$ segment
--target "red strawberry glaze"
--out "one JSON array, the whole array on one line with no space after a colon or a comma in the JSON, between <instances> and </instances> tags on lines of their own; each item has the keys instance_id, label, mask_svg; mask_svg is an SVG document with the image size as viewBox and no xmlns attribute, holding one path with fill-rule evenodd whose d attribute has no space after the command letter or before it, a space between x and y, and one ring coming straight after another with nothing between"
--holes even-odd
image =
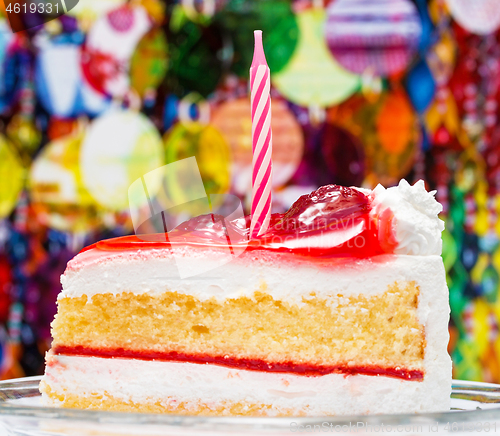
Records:
<instances>
[{"instance_id":1,"label":"red strawberry glaze","mask_svg":"<svg viewBox=\"0 0 500 436\"><path fill-rule=\"evenodd\" d=\"M63 346L59 345L53 349L54 354L97 357L106 358L123 358L143 360L174 361L201 364L213 364L233 368L245 370L285 373L290 373L305 376L320 376L335 373L347 375L365 375L390 377L412 381L422 381L424 375L422 370L413 370L400 367L388 367L361 365L356 366L340 365L318 365L289 362L269 362L260 359L240 358L225 356L213 356L206 354L190 354L175 352L136 351L136 350L89 348L81 346Z\"/></svg>"},{"instance_id":2,"label":"red strawberry glaze","mask_svg":"<svg viewBox=\"0 0 500 436\"><path fill-rule=\"evenodd\" d=\"M379 232L379 221L371 215L371 198L359 190L335 185L328 185L299 198L285 214L273 214L268 231L261 237L248 241L249 218L230 221L219 215L205 215L194 218L182 224L168 234L154 234L135 236L128 236L101 241L83 249L82 252L94 249L105 251L120 251L168 248L174 245L185 245L205 247L228 247L228 233L233 247L246 247L246 250L264 250L297 254L312 257L366 258L382 254L393 254L397 242L391 226L384 226L383 232ZM384 222L391 222L390 211L385 210Z\"/></svg>"}]
</instances>

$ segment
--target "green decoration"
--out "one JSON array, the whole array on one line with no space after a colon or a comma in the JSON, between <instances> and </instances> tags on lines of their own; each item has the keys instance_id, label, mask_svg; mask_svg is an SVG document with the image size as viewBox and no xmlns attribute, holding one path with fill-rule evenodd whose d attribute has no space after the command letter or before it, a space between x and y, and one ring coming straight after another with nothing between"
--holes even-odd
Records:
<instances>
[{"instance_id":1,"label":"green decoration","mask_svg":"<svg viewBox=\"0 0 500 436\"><path fill-rule=\"evenodd\" d=\"M226 40L222 37L219 30L214 26L204 27L187 20L177 31L172 33L169 39L170 67L168 78L169 88L176 94L180 96L195 91L205 97L214 91L224 73L229 65L229 59L228 55L231 51Z\"/></svg>"},{"instance_id":2,"label":"green decoration","mask_svg":"<svg viewBox=\"0 0 500 436\"><path fill-rule=\"evenodd\" d=\"M267 61L272 74L279 72L287 65L297 45L299 31L296 18L291 9L291 2L284 0L257 0L253 1L239 0L230 0L223 10L214 18L217 24L231 36L234 52L234 60L231 68L234 73L243 78L249 78L249 69L253 56L254 38L253 31L258 29L263 31L263 43Z\"/></svg>"}]
</instances>

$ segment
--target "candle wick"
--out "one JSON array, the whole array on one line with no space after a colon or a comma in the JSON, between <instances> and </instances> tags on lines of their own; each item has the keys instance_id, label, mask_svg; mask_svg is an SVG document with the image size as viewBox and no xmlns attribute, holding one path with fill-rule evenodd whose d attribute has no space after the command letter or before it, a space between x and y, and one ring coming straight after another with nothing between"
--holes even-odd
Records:
<instances>
[{"instance_id":1,"label":"candle wick","mask_svg":"<svg viewBox=\"0 0 500 436\"><path fill-rule=\"evenodd\" d=\"M262 30L255 30L254 33L255 44L254 49L254 53L252 62L251 66L252 68L256 67L260 65L267 65L267 63L263 47L262 36Z\"/></svg>"}]
</instances>

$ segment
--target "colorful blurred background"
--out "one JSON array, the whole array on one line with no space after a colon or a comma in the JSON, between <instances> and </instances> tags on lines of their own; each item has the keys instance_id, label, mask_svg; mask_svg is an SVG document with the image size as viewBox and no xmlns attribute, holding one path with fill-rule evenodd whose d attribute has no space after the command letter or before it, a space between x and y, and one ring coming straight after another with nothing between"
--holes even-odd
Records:
<instances>
[{"instance_id":1,"label":"colorful blurred background","mask_svg":"<svg viewBox=\"0 0 500 436\"><path fill-rule=\"evenodd\" d=\"M274 179L273 211L285 211L298 196L326 183L374 187L378 182L390 187L405 177L410 183L423 178L445 208L441 216L446 223L443 257L448 277L452 313L450 329L455 378L500 382L500 223L498 216L500 209L500 11L497 0L185 0L174 2L155 0L82 0L69 14L13 35L4 16L0 21L0 378L10 378L42 373L44 353L50 346L50 323L56 311L55 303L66 262L84 246L97 240L133 232L128 210L127 189L136 178L162 165L189 156L197 157L207 193L234 193L249 207L251 167L251 132L248 75L253 49L253 29L263 29L266 53L272 76L272 111Z\"/></svg>"}]
</instances>

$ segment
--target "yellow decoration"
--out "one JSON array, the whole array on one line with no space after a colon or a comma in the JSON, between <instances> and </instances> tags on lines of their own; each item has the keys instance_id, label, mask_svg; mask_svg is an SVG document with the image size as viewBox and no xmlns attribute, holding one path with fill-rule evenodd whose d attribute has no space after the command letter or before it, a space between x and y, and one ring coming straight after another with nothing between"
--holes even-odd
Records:
<instances>
[{"instance_id":1,"label":"yellow decoration","mask_svg":"<svg viewBox=\"0 0 500 436\"><path fill-rule=\"evenodd\" d=\"M445 127L452 137L458 134L460 123L458 112L454 98L451 92L448 89L446 98L443 103L436 99L431 105L424 117L425 124L432 136L442 124Z\"/></svg>"},{"instance_id":2,"label":"yellow decoration","mask_svg":"<svg viewBox=\"0 0 500 436\"><path fill-rule=\"evenodd\" d=\"M454 368L454 374L466 374L467 380L482 381L482 367L479 360L475 342L474 341L470 342L465 339L462 339L457 342L456 348L462 359L459 363L455 363Z\"/></svg>"},{"instance_id":3,"label":"yellow decoration","mask_svg":"<svg viewBox=\"0 0 500 436\"><path fill-rule=\"evenodd\" d=\"M33 120L19 114L15 114L12 118L7 127L7 136L16 147L24 161L27 162L31 161L31 157L37 149L40 144L42 135L38 130Z\"/></svg>"},{"instance_id":4,"label":"yellow decoration","mask_svg":"<svg viewBox=\"0 0 500 436\"><path fill-rule=\"evenodd\" d=\"M489 262L489 257L487 253L483 252L479 254L478 259L476 263L471 271L470 275L473 283L477 285L481 284L482 276L484 272L488 266Z\"/></svg>"},{"instance_id":5,"label":"yellow decoration","mask_svg":"<svg viewBox=\"0 0 500 436\"><path fill-rule=\"evenodd\" d=\"M495 209L496 215L498 218L500 215L500 195L496 195L493 201ZM497 219L495 223L494 224L494 229L497 236L500 236L500 219ZM499 263L497 268L497 264L496 266L495 264L497 271L500 271L500 263Z\"/></svg>"},{"instance_id":6,"label":"yellow decoration","mask_svg":"<svg viewBox=\"0 0 500 436\"><path fill-rule=\"evenodd\" d=\"M84 186L79 165L79 158L83 134L80 130L77 134L60 138L46 145L34 161L30 172L28 185L30 190L33 205L41 222L48 226L61 231L83 232L88 231L96 227L99 221L98 212L99 208Z\"/></svg>"},{"instance_id":7,"label":"yellow decoration","mask_svg":"<svg viewBox=\"0 0 500 436\"><path fill-rule=\"evenodd\" d=\"M431 0L429 4L428 9L430 17L434 24L438 24L442 21L449 21L451 17L448 6L444 0Z\"/></svg>"},{"instance_id":8,"label":"yellow decoration","mask_svg":"<svg viewBox=\"0 0 500 436\"><path fill-rule=\"evenodd\" d=\"M473 336L475 340L474 342L476 347L477 353L480 356L484 354L487 348L489 340L489 334L490 328L488 322L490 311L489 304L483 299L476 299L473 303L473 310L472 314L473 324Z\"/></svg>"},{"instance_id":9,"label":"yellow decoration","mask_svg":"<svg viewBox=\"0 0 500 436\"><path fill-rule=\"evenodd\" d=\"M477 189L474 191L474 195L477 209L476 213L476 217L474 225L474 232L480 237L484 236L488 233L490 225L489 220L489 214L487 202L488 202L488 196L487 192L488 186L484 179L479 179Z\"/></svg>"},{"instance_id":10,"label":"yellow decoration","mask_svg":"<svg viewBox=\"0 0 500 436\"><path fill-rule=\"evenodd\" d=\"M15 206L20 193L23 187L26 173L26 171L21 162L21 161L14 151L12 146L4 136L0 134L0 173L1 177L0 184L0 219L9 215Z\"/></svg>"},{"instance_id":11,"label":"yellow decoration","mask_svg":"<svg viewBox=\"0 0 500 436\"><path fill-rule=\"evenodd\" d=\"M484 183L485 165L484 159L473 144L465 137L461 137L461 142L465 148L458 160L457 168L455 171L455 184L464 192L475 191L480 183Z\"/></svg>"},{"instance_id":12,"label":"yellow decoration","mask_svg":"<svg viewBox=\"0 0 500 436\"><path fill-rule=\"evenodd\" d=\"M135 4L140 5L145 8L150 18L154 21L155 25L161 25L165 18L165 11L166 7L164 3L158 0L135 0L131 3Z\"/></svg>"},{"instance_id":13,"label":"yellow decoration","mask_svg":"<svg viewBox=\"0 0 500 436\"><path fill-rule=\"evenodd\" d=\"M432 46L426 56L427 62L435 80L439 84L447 81L453 72L456 61L456 56L457 46L449 30L440 35L440 39Z\"/></svg>"},{"instance_id":14,"label":"yellow decoration","mask_svg":"<svg viewBox=\"0 0 500 436\"><path fill-rule=\"evenodd\" d=\"M167 164L192 156L196 157L197 162L203 182L207 194L220 194L225 193L229 190L231 174L230 167L230 156L229 147L223 136L215 127L194 121L194 122L179 123L167 132L164 137L164 142L166 153L166 160ZM179 191L177 194L181 199L185 194ZM184 203L180 199L177 203Z\"/></svg>"}]
</instances>

